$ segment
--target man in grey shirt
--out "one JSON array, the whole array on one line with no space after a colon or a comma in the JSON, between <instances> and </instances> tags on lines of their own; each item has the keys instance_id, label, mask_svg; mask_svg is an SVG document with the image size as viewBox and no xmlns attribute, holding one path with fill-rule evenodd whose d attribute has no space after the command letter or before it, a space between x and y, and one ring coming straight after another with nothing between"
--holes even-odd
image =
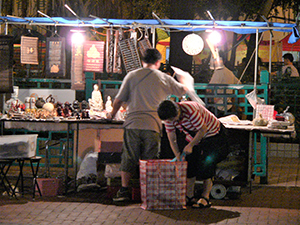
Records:
<instances>
[{"instance_id":1,"label":"man in grey shirt","mask_svg":"<svg viewBox=\"0 0 300 225\"><path fill-rule=\"evenodd\" d=\"M117 202L130 200L131 196L128 188L130 179L136 171L139 164L139 159L153 159L158 156L160 148L160 133L162 125L157 113L157 109L160 102L164 100L171 94L181 96L186 93L187 88L178 82L172 77L158 70L161 64L161 55L157 49L147 49L144 57L142 60L143 64L143 68L137 69L128 73L125 77L118 93L113 103L113 109L111 113L107 115L108 119L113 119L121 106L126 103L128 113L124 123L123 149L121 163L121 172L122 186L113 200Z\"/></svg>"}]
</instances>

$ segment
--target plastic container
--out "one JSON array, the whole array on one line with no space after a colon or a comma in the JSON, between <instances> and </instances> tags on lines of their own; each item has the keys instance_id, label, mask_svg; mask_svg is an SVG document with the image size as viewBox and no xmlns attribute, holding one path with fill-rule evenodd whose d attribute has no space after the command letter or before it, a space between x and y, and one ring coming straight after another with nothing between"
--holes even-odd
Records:
<instances>
[{"instance_id":1,"label":"plastic container","mask_svg":"<svg viewBox=\"0 0 300 225\"><path fill-rule=\"evenodd\" d=\"M6 158L23 158L32 157L36 155L37 136L39 136L36 134L28 134L24 135L8 135L0 136L0 157L1 159Z\"/></svg>"}]
</instances>

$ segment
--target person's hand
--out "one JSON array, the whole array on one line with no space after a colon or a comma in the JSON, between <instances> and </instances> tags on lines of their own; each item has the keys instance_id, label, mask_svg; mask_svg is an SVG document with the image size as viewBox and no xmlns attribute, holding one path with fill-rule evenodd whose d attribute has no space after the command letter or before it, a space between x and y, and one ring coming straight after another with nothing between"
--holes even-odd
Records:
<instances>
[{"instance_id":1,"label":"person's hand","mask_svg":"<svg viewBox=\"0 0 300 225\"><path fill-rule=\"evenodd\" d=\"M193 145L192 147L189 143L188 145L186 145L183 151L184 152L188 155L189 154L191 154L193 150Z\"/></svg>"},{"instance_id":2,"label":"person's hand","mask_svg":"<svg viewBox=\"0 0 300 225\"><path fill-rule=\"evenodd\" d=\"M180 152L178 152L175 154L175 158L171 160L172 162L179 161L185 161L185 155L186 155L183 151L182 155Z\"/></svg>"},{"instance_id":3,"label":"person's hand","mask_svg":"<svg viewBox=\"0 0 300 225\"><path fill-rule=\"evenodd\" d=\"M106 119L108 120L112 120L112 116L110 112L109 111L106 115Z\"/></svg>"},{"instance_id":4,"label":"person's hand","mask_svg":"<svg viewBox=\"0 0 300 225\"><path fill-rule=\"evenodd\" d=\"M177 152L175 155L176 161L180 161L180 156L181 156L180 152Z\"/></svg>"}]
</instances>

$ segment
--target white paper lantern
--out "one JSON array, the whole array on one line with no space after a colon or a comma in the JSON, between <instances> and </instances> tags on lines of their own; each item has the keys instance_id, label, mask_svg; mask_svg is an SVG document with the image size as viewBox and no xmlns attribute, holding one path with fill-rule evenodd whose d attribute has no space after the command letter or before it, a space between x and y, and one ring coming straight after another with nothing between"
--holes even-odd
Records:
<instances>
[{"instance_id":1,"label":"white paper lantern","mask_svg":"<svg viewBox=\"0 0 300 225\"><path fill-rule=\"evenodd\" d=\"M203 40L199 35L195 34L189 34L183 39L182 43L182 47L185 52L189 55L197 55L203 50L204 44Z\"/></svg>"}]
</instances>

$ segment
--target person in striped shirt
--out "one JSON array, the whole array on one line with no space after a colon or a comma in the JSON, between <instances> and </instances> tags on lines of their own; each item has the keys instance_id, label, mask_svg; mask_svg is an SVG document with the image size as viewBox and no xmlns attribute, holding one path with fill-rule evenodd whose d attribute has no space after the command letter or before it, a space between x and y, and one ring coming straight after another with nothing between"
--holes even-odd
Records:
<instances>
[{"instance_id":1,"label":"person in striped shirt","mask_svg":"<svg viewBox=\"0 0 300 225\"><path fill-rule=\"evenodd\" d=\"M158 114L165 126L169 142L172 150L178 161L184 154L188 163L187 176L187 204L195 208L206 208L211 206L209 199L210 192L213 184L212 179L214 177L217 164L226 158L229 152L227 133L226 129L216 117L216 116L199 103L192 101L175 102L170 100L163 100L158 107ZM196 179L199 180L203 180L203 189L202 196L199 200L194 197L194 188ZM176 129L185 134L185 143L178 143L177 140Z\"/></svg>"}]
</instances>

